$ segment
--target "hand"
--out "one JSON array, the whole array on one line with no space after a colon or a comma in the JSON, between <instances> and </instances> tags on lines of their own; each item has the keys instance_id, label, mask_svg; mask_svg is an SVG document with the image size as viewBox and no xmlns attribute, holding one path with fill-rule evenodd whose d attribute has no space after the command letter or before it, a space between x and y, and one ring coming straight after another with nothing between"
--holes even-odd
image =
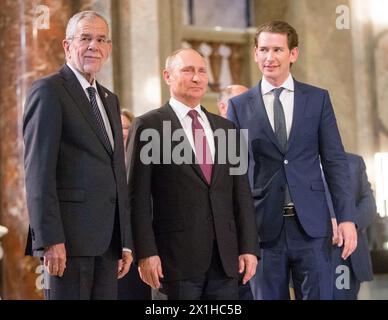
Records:
<instances>
[{"instance_id":1,"label":"hand","mask_svg":"<svg viewBox=\"0 0 388 320\"><path fill-rule=\"evenodd\" d=\"M336 218L331 218L332 228L333 233L332 240L332 245L334 245L338 244L339 240L338 229L337 221Z\"/></svg>"},{"instance_id":2,"label":"hand","mask_svg":"<svg viewBox=\"0 0 388 320\"><path fill-rule=\"evenodd\" d=\"M344 246L341 257L345 260L353 253L357 246L357 234L355 226L356 225L352 222L343 222L338 225L338 232L339 240L338 245L339 247L343 245Z\"/></svg>"},{"instance_id":3,"label":"hand","mask_svg":"<svg viewBox=\"0 0 388 320\"><path fill-rule=\"evenodd\" d=\"M130 268L131 264L133 260L133 257L131 252L123 250L122 255L122 260L121 258L118 262L118 274L117 278L120 279L124 277L128 272Z\"/></svg>"},{"instance_id":4,"label":"hand","mask_svg":"<svg viewBox=\"0 0 388 320\"><path fill-rule=\"evenodd\" d=\"M158 289L160 288L160 283L159 278L164 278L163 271L162 273L161 261L159 256L149 256L151 257L144 258L139 260L139 268L138 266L140 276L143 281L147 284L153 288Z\"/></svg>"},{"instance_id":5,"label":"hand","mask_svg":"<svg viewBox=\"0 0 388 320\"><path fill-rule=\"evenodd\" d=\"M64 273L66 266L66 251L64 243L60 243L48 247L44 249L43 257L44 259L44 265L49 274L53 276L57 276L62 277Z\"/></svg>"},{"instance_id":6,"label":"hand","mask_svg":"<svg viewBox=\"0 0 388 320\"><path fill-rule=\"evenodd\" d=\"M239 273L243 273L245 269L245 273L243 278L242 282L244 285L255 275L258 262L257 258L255 255L249 254L243 254L239 256Z\"/></svg>"}]
</instances>

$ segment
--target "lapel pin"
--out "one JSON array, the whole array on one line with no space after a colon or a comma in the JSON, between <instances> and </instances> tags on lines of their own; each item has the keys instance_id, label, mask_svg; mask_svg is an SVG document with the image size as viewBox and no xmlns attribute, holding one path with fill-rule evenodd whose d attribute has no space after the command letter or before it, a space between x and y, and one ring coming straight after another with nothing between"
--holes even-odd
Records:
<instances>
[{"instance_id":1,"label":"lapel pin","mask_svg":"<svg viewBox=\"0 0 388 320\"><path fill-rule=\"evenodd\" d=\"M105 98L108 97L108 93L106 91L104 94Z\"/></svg>"}]
</instances>

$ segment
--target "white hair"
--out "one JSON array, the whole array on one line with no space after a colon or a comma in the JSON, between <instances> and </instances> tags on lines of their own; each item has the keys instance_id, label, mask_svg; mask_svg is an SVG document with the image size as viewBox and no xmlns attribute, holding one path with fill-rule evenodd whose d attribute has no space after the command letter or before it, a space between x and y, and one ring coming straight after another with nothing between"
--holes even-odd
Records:
<instances>
[{"instance_id":1,"label":"white hair","mask_svg":"<svg viewBox=\"0 0 388 320\"><path fill-rule=\"evenodd\" d=\"M184 51L193 51L197 53L203 58L204 58L203 54L200 52L192 48L181 48L175 51L170 55L166 58L165 67L166 70L173 70L176 66L177 63L176 58L178 54Z\"/></svg>"},{"instance_id":2,"label":"white hair","mask_svg":"<svg viewBox=\"0 0 388 320\"><path fill-rule=\"evenodd\" d=\"M91 20L97 18L99 18L103 20L107 26L109 31L109 26L106 20L103 16L98 13L94 11L82 11L72 16L69 21L67 25L66 32L66 39L72 39L75 35L76 29L79 22L83 19L87 19Z\"/></svg>"}]
</instances>

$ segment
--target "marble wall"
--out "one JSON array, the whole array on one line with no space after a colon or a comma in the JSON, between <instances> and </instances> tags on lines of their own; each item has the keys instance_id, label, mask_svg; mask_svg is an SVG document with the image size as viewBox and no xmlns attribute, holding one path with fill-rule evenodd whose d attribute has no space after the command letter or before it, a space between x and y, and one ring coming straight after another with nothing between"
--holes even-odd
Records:
<instances>
[{"instance_id":1,"label":"marble wall","mask_svg":"<svg viewBox=\"0 0 388 320\"><path fill-rule=\"evenodd\" d=\"M35 272L38 263L35 259L24 257L24 250L28 224L27 212L25 199L23 160L22 121L23 104L29 87L34 80L57 70L64 60L64 54L59 40L63 37L65 24L70 14L69 2L65 0L57 1L51 1L48 6L37 6L46 3L38 0L14 1L6 0L0 2L0 59L1 63L0 82L2 83L0 97L0 173L1 223L9 229L9 233L4 237L3 242L4 251L2 281L2 297L6 299L34 299L42 297L41 291L37 290L35 282L38 276Z\"/></svg>"}]
</instances>

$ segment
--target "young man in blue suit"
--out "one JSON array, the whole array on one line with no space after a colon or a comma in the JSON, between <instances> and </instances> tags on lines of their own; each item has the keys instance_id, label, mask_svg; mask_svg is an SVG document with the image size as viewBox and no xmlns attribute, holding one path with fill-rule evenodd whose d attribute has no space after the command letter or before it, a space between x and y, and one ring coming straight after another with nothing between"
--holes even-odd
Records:
<instances>
[{"instance_id":1,"label":"young man in blue suit","mask_svg":"<svg viewBox=\"0 0 388 320\"><path fill-rule=\"evenodd\" d=\"M373 221L377 214L376 204L370 184L366 172L366 167L364 161L361 156L355 154L347 153L352 190L354 197L356 208L354 221L357 226L357 232L358 244L356 249L351 256L347 260L343 260L341 256L341 248L334 248L332 254L334 274L334 285L333 298L336 300L356 300L359 292L361 282L373 280L373 273L371 260L366 231ZM337 235L337 225L335 217L335 212L331 210L333 222L333 246L342 241ZM331 195L328 193L329 208L332 209ZM348 269L344 269L345 265Z\"/></svg>"},{"instance_id":2,"label":"young man in blue suit","mask_svg":"<svg viewBox=\"0 0 388 320\"><path fill-rule=\"evenodd\" d=\"M324 185L321 177L320 160L331 192L338 220L338 231L343 240L342 258L347 259L357 246L357 237L354 221L354 205L352 198L346 157L339 133L328 91L295 81L290 72L291 65L298 60L298 37L295 29L286 22L274 21L260 26L255 35L254 56L263 77L257 86L229 101L228 118L234 122L238 129L248 129L247 141L249 150L249 178L254 199L261 252L261 259L255 277L251 279L251 286L255 299L289 299L289 280L291 273L297 299L332 299L331 244L332 231L329 211L325 197Z\"/></svg>"}]
</instances>

